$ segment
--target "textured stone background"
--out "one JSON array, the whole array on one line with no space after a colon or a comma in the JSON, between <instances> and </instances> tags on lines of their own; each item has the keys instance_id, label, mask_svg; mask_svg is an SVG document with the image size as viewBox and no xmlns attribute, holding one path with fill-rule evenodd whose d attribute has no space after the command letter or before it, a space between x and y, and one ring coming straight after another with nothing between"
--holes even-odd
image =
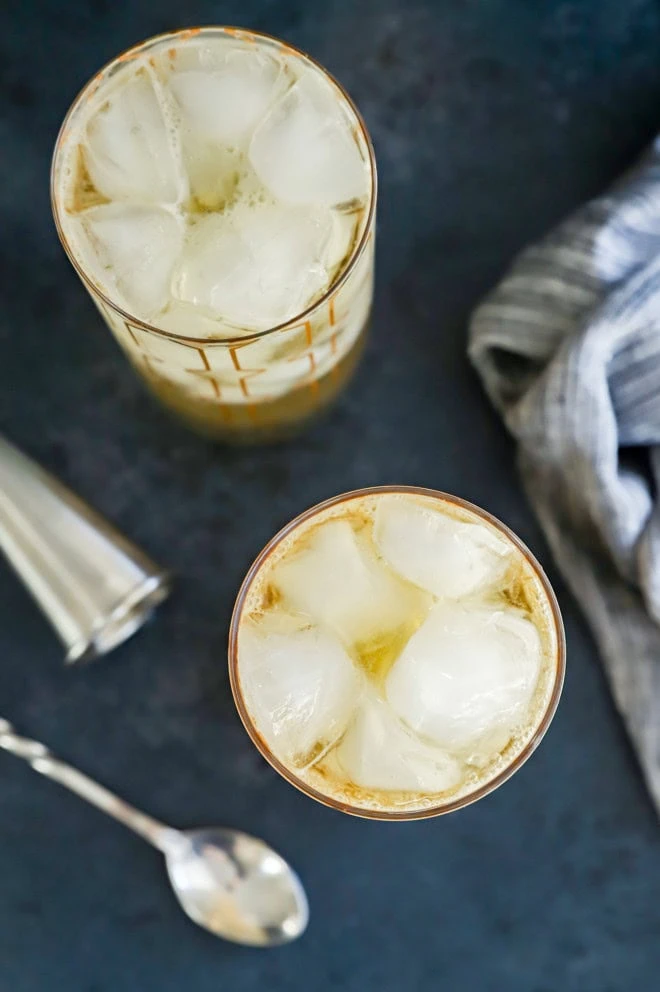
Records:
<instances>
[{"instance_id":1,"label":"textured stone background","mask_svg":"<svg viewBox=\"0 0 660 992\"><path fill-rule=\"evenodd\" d=\"M112 656L88 669L64 671L59 646L12 575L0 568L0 712L159 816L183 825L227 822L264 835L296 863L310 892L313 916L306 939L278 952L262 953L224 945L186 922L170 896L158 856L130 834L8 757L0 757L0 990L19 992L213 992L448 989L452 992L624 992L655 989L660 965L660 849L657 826L584 624L559 580L517 482L510 444L464 359L466 315L516 251L625 168L660 125L660 9L656 0L333 0L263 0L34 2L6 5L0 42L0 275L0 427L179 574L177 591L155 624ZM47 190L50 153L60 120L79 87L107 59L141 38L169 28L212 22L247 25L278 34L307 49L339 75L361 106L375 141L381 176L377 304L368 360L334 414L304 438L283 448L245 452L214 449L170 422L142 393L67 262L52 229ZM393 826L362 822L317 807L276 777L252 749L233 710L225 668L225 640L233 597L249 562L274 530L305 506L344 489L391 481L451 490L486 506L515 529L547 565L565 612L569 650L568 684L554 725L536 756L509 784L484 802L444 820Z\"/></svg>"}]
</instances>

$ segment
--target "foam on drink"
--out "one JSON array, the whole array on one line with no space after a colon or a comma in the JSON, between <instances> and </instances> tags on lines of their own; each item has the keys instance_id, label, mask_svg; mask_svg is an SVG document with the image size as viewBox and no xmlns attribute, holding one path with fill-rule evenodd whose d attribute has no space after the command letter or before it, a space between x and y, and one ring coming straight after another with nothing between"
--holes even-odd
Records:
<instances>
[{"instance_id":1,"label":"foam on drink","mask_svg":"<svg viewBox=\"0 0 660 992\"><path fill-rule=\"evenodd\" d=\"M238 623L237 681L250 719L270 750L296 777L332 799L372 811L416 812L471 793L506 768L529 742L546 711L553 688L558 647L556 626L544 584L527 558L500 529L472 511L447 500L402 492L353 496L310 517L274 547L250 584Z\"/></svg>"}]
</instances>

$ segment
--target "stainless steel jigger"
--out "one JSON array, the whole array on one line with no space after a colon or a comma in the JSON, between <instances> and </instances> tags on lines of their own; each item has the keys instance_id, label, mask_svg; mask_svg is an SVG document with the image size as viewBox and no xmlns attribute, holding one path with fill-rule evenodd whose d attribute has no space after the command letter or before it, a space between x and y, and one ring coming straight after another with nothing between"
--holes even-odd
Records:
<instances>
[{"instance_id":1,"label":"stainless steel jigger","mask_svg":"<svg viewBox=\"0 0 660 992\"><path fill-rule=\"evenodd\" d=\"M104 654L133 634L169 592L169 576L121 535L104 519L58 481L0 436L0 547L58 633L66 648L66 661L70 663Z\"/></svg>"}]
</instances>

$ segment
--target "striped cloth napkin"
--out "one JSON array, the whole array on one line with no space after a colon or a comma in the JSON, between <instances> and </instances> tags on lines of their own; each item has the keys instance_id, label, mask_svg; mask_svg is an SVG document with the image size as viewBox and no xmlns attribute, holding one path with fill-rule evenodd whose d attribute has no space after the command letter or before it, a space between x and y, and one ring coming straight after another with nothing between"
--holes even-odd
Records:
<instances>
[{"instance_id":1,"label":"striped cloth napkin","mask_svg":"<svg viewBox=\"0 0 660 992\"><path fill-rule=\"evenodd\" d=\"M523 251L503 280L472 315L468 351L487 392L519 444L519 464L525 487L561 571L587 616L597 642L617 706L625 719L652 797L660 814L660 137L647 155L612 191L586 205L541 242Z\"/></svg>"}]
</instances>

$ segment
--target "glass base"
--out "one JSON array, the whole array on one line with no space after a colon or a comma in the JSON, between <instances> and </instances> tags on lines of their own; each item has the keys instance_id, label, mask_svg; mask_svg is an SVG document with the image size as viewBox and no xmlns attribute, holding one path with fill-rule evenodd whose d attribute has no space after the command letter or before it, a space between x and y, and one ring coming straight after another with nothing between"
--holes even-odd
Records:
<instances>
[{"instance_id":1,"label":"glass base","mask_svg":"<svg viewBox=\"0 0 660 992\"><path fill-rule=\"evenodd\" d=\"M328 372L318 379L307 382L278 398L261 402L236 404L217 402L196 396L141 366L139 372L153 395L168 409L197 433L212 440L233 445L257 445L284 441L296 436L334 403L354 373L364 350L369 322L369 316L349 352Z\"/></svg>"}]
</instances>

